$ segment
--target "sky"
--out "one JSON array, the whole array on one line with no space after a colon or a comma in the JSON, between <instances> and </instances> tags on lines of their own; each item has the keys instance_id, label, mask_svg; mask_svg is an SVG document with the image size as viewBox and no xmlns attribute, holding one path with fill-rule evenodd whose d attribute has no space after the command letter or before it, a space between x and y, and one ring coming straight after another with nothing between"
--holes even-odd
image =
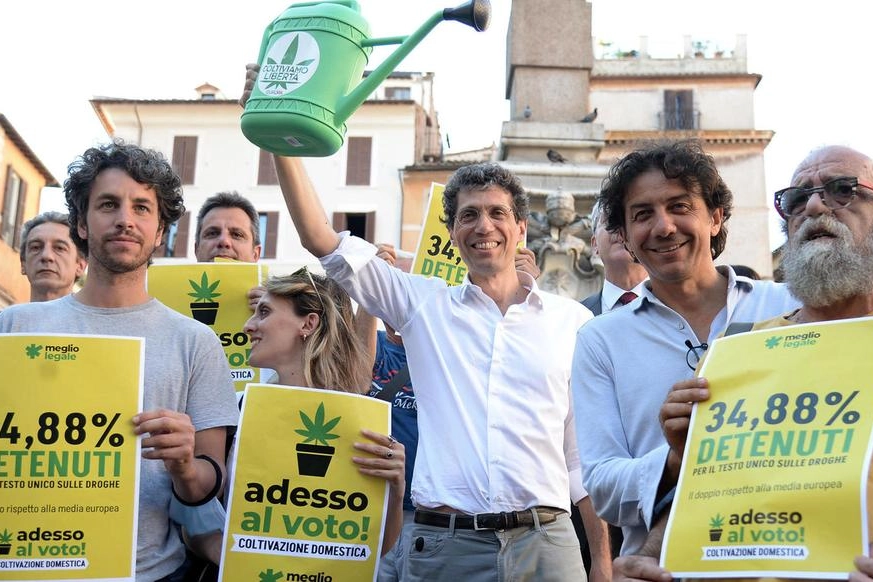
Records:
<instances>
[{"instance_id":1,"label":"sky","mask_svg":"<svg viewBox=\"0 0 873 582\"><path fill-rule=\"evenodd\" d=\"M202 0L25 0L0 2L0 69L5 73L0 88L0 109L57 179L63 182L68 164L88 147L107 140L88 100L96 96L139 98L197 98L194 88L206 81L220 88L225 97L237 99L242 89L246 63L256 61L264 28L291 4L259 0L233 4ZM639 35L648 35L651 51L680 52L683 34L731 46L736 33L747 35L749 72L763 75L755 95L755 128L777 132L765 154L766 188L771 192L788 184L795 166L813 148L827 144L844 144L873 156L873 121L870 114L869 70L873 53L868 39L873 21L873 5L855 0L781 2L774 0L593 0L593 37L635 48ZM509 117L509 104L505 97L505 47L511 0L492 0L492 20L489 29L481 33L455 22L442 22L397 66L397 70L435 72L435 100L443 133L449 137L453 152L499 144L501 123ZM358 0L374 38L409 35L438 10L458 4L463 0ZM368 69L377 65L394 47L375 48ZM773 228L771 247L782 241L777 228Z\"/></svg>"}]
</instances>

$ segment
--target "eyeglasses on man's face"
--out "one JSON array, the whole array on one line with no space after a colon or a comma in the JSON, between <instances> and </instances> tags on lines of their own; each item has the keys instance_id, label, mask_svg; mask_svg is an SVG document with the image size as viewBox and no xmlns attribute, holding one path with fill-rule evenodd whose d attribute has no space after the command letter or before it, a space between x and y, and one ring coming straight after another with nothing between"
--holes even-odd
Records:
<instances>
[{"instance_id":1,"label":"eyeglasses on man's face","mask_svg":"<svg viewBox=\"0 0 873 582\"><path fill-rule=\"evenodd\" d=\"M686 363L690 369L695 370L700 360L708 348L708 344L704 342L698 345L694 345L690 340L686 340L685 345L688 349L686 353Z\"/></svg>"},{"instance_id":2,"label":"eyeglasses on man's face","mask_svg":"<svg viewBox=\"0 0 873 582\"><path fill-rule=\"evenodd\" d=\"M804 211L811 196L815 194L819 195L824 205L831 209L838 209L848 207L859 195L858 187L862 187L873 191L873 187L860 182L857 177L839 177L828 181L819 187L791 187L780 190L775 193L774 204L777 211L783 219L788 219L799 215Z\"/></svg>"}]
</instances>

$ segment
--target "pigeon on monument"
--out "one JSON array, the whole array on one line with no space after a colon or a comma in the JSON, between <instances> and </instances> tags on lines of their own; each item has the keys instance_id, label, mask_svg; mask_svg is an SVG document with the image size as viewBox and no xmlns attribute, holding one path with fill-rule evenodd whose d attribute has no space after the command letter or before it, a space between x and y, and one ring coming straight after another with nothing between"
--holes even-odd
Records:
<instances>
[{"instance_id":1,"label":"pigeon on monument","mask_svg":"<svg viewBox=\"0 0 873 582\"><path fill-rule=\"evenodd\" d=\"M581 123L591 123L595 121L597 117L598 113L598 111L596 107L595 107L592 112L589 113L580 120Z\"/></svg>"},{"instance_id":2,"label":"pigeon on monument","mask_svg":"<svg viewBox=\"0 0 873 582\"><path fill-rule=\"evenodd\" d=\"M550 148L547 152L547 156L550 161L556 163L564 163L567 161L560 153Z\"/></svg>"},{"instance_id":3,"label":"pigeon on monument","mask_svg":"<svg viewBox=\"0 0 873 582\"><path fill-rule=\"evenodd\" d=\"M526 105L523 111L523 115L524 119L530 119L532 114L532 113L531 109L529 105Z\"/></svg>"}]
</instances>

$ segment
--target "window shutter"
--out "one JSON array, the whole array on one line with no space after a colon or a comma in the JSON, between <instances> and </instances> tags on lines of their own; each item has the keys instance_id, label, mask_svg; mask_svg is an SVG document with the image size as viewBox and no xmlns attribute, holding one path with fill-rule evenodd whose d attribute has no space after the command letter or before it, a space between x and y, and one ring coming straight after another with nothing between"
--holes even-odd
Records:
<instances>
[{"instance_id":1,"label":"window shutter","mask_svg":"<svg viewBox=\"0 0 873 582\"><path fill-rule=\"evenodd\" d=\"M696 129L694 117L693 92L692 90L684 90L678 92L678 105L682 123L681 128L684 129Z\"/></svg>"},{"instance_id":2,"label":"window shutter","mask_svg":"<svg viewBox=\"0 0 873 582\"><path fill-rule=\"evenodd\" d=\"M370 185L371 156L372 148L372 137L349 137L347 149L347 168L346 185Z\"/></svg>"},{"instance_id":3,"label":"window shutter","mask_svg":"<svg viewBox=\"0 0 873 582\"><path fill-rule=\"evenodd\" d=\"M347 220L346 213L342 212L334 212L332 218L333 227L336 232L341 232L347 230Z\"/></svg>"},{"instance_id":4,"label":"window shutter","mask_svg":"<svg viewBox=\"0 0 873 582\"><path fill-rule=\"evenodd\" d=\"M257 185L278 185L278 178L275 166L275 162L272 153L260 149Z\"/></svg>"},{"instance_id":5,"label":"window shutter","mask_svg":"<svg viewBox=\"0 0 873 582\"><path fill-rule=\"evenodd\" d=\"M14 189L13 184L16 176L11 166L6 166L6 178L3 193L3 201L2 208L0 208L0 236L6 241L6 226L9 221L9 217L10 207L13 201L13 196L12 194Z\"/></svg>"},{"instance_id":6,"label":"window shutter","mask_svg":"<svg viewBox=\"0 0 873 582\"><path fill-rule=\"evenodd\" d=\"M14 232L13 248L17 249L20 248L21 238L21 228L23 224L23 219L25 211L25 205L27 189L27 184L23 180L20 181L16 213L14 217L14 223L13 234Z\"/></svg>"},{"instance_id":7,"label":"window shutter","mask_svg":"<svg viewBox=\"0 0 873 582\"><path fill-rule=\"evenodd\" d=\"M12 247L16 237L16 226L18 215L20 201L19 200L22 187L22 182L10 164L6 169L6 181L4 189L4 193L2 209L0 213L0 238Z\"/></svg>"},{"instance_id":8,"label":"window shutter","mask_svg":"<svg viewBox=\"0 0 873 582\"><path fill-rule=\"evenodd\" d=\"M275 211L261 213L266 216L266 232L261 234L263 243L262 250L262 258L275 259L277 254L277 246L279 213Z\"/></svg>"},{"instance_id":9,"label":"window shutter","mask_svg":"<svg viewBox=\"0 0 873 582\"><path fill-rule=\"evenodd\" d=\"M375 235L375 211L363 213L352 213L338 212L334 213L332 221L334 230L338 232L348 230L353 235L373 243Z\"/></svg>"},{"instance_id":10,"label":"window shutter","mask_svg":"<svg viewBox=\"0 0 873 582\"><path fill-rule=\"evenodd\" d=\"M197 136L174 136L174 142L172 162L174 171L180 176L183 185L189 185L194 184L195 177L197 146Z\"/></svg>"},{"instance_id":11,"label":"window shutter","mask_svg":"<svg viewBox=\"0 0 873 582\"><path fill-rule=\"evenodd\" d=\"M186 212L179 220L177 224L177 229L171 256L186 258L189 232L190 218L190 212Z\"/></svg>"},{"instance_id":12,"label":"window shutter","mask_svg":"<svg viewBox=\"0 0 873 582\"><path fill-rule=\"evenodd\" d=\"M369 242L374 243L375 231L375 211L371 211L364 214L365 226L365 239Z\"/></svg>"}]
</instances>

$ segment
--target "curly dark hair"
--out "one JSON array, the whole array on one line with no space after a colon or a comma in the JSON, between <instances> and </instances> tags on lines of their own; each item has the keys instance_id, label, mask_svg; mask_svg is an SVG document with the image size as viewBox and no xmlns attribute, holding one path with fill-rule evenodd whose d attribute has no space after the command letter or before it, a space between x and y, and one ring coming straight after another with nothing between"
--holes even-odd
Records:
<instances>
[{"instance_id":1,"label":"curly dark hair","mask_svg":"<svg viewBox=\"0 0 873 582\"><path fill-rule=\"evenodd\" d=\"M645 172L652 170L662 171L667 179L677 179L687 190L698 189L707 207L711 211L721 208L723 212L723 220L719 233L711 238L710 245L713 258L718 257L724 250L727 237L726 223L732 213L733 195L720 176L713 157L705 153L699 140L647 141L625 156L612 166L602 184L597 201L606 216L606 226L609 232L625 228L626 224L624 204L628 189L633 181Z\"/></svg>"},{"instance_id":2,"label":"curly dark hair","mask_svg":"<svg viewBox=\"0 0 873 582\"><path fill-rule=\"evenodd\" d=\"M162 153L135 145L116 139L109 143L88 149L67 168L69 176L64 183L64 190L69 216L71 237L79 250L87 257L88 251L88 242L78 236L78 226L85 223L88 209L90 190L98 174L107 169L116 168L124 171L137 182L148 186L155 191L160 213L160 225L166 233L167 228L181 217L185 211L182 194L181 180Z\"/></svg>"},{"instance_id":3,"label":"curly dark hair","mask_svg":"<svg viewBox=\"0 0 873 582\"><path fill-rule=\"evenodd\" d=\"M443 215L439 218L449 229L453 226L457 210L457 201L458 193L463 190L484 190L491 186L497 186L509 193L512 199L513 212L517 221L528 219L529 213L529 197L517 177L512 172L498 164L489 162L474 164L462 167L455 171L446 185L443 195Z\"/></svg>"}]
</instances>

